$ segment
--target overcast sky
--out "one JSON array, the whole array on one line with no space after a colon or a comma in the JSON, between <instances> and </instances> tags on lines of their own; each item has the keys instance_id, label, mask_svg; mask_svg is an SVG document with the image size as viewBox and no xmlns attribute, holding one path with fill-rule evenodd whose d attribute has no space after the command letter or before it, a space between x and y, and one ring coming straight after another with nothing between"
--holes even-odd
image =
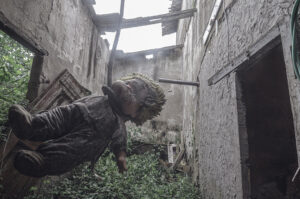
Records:
<instances>
[{"instance_id":1,"label":"overcast sky","mask_svg":"<svg viewBox=\"0 0 300 199\"><path fill-rule=\"evenodd\" d=\"M166 46L175 45L176 38L175 33L162 37L161 24L155 24L153 25L145 26L133 28L126 29L122 29L120 39L118 45L118 50L122 50L125 52L132 52L156 48L160 48ZM131 18L150 16L155 15L168 13L168 9L170 6L171 0L125 0L124 18L128 19ZM94 7L97 14L118 13L120 8L120 0L96 0L96 4ZM108 33L102 38L107 38L109 41L111 47L113 42L114 37L114 33Z\"/></svg>"}]
</instances>

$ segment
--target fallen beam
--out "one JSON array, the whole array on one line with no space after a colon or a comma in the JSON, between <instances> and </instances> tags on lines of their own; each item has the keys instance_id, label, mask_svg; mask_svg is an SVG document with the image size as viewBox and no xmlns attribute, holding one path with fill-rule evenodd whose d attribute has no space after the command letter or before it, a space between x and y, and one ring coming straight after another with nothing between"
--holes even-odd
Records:
<instances>
[{"instance_id":1,"label":"fallen beam","mask_svg":"<svg viewBox=\"0 0 300 199\"><path fill-rule=\"evenodd\" d=\"M199 87L200 83L199 85L199 82L184 81L178 80L173 80L169 79L159 78L159 82L166 83L176 84L185 85L195 86Z\"/></svg>"}]
</instances>

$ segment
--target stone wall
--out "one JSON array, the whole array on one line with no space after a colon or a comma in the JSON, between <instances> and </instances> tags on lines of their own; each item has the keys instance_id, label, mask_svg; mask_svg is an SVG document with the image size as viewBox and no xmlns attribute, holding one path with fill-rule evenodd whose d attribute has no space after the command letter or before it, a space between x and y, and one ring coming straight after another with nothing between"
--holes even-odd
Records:
<instances>
[{"instance_id":1,"label":"stone wall","mask_svg":"<svg viewBox=\"0 0 300 199\"><path fill-rule=\"evenodd\" d=\"M181 80L182 76L182 52L180 47L165 51L160 51L154 54L153 53L153 58L147 59L143 53L143 52L132 55L119 53L119 58L117 58L113 68L113 80L119 79L121 77L134 72L142 73L158 81L159 78L163 78ZM164 90L167 100L160 115L152 120L147 122L141 127L142 133L141 135L137 135L137 138L140 138L147 142L164 143L180 143L180 134L182 127L182 94L183 86L171 84L160 83L160 84Z\"/></svg>"},{"instance_id":2,"label":"stone wall","mask_svg":"<svg viewBox=\"0 0 300 199\"><path fill-rule=\"evenodd\" d=\"M218 24L214 26L209 39L206 45L201 41L213 8L215 1L205 0L183 0L183 9L195 7L199 10L191 20L185 19L180 21L177 36L177 44L184 44L183 53L183 78L195 81L199 80L201 87L197 88L184 87L183 134L189 162L193 167L193 180L198 183L204 198L248 198L242 176L242 165L241 156L240 137L237 107L237 93L236 76L234 71L217 83L210 87L207 80L233 60L241 53L247 51L249 47L272 29L278 28L280 32L284 54L295 127L297 143L299 140L300 121L298 115L300 109L299 104L299 82L294 78L290 52L289 19L293 1L289 0L255 1L224 0L217 18ZM226 9L227 15L223 14Z\"/></svg>"},{"instance_id":3,"label":"stone wall","mask_svg":"<svg viewBox=\"0 0 300 199\"><path fill-rule=\"evenodd\" d=\"M30 82L41 91L49 85L42 82L51 82L61 72L65 69L69 70L82 85L96 94L101 94L101 85L105 83L106 79L106 66L109 54L108 44L99 36L98 31L92 21L87 7L83 4L81 0L51 0L47 1L39 0L0 0L0 21L15 32L21 37L29 41L33 46L48 52L38 67L42 67L42 70L36 75L40 75L40 82Z\"/></svg>"}]
</instances>

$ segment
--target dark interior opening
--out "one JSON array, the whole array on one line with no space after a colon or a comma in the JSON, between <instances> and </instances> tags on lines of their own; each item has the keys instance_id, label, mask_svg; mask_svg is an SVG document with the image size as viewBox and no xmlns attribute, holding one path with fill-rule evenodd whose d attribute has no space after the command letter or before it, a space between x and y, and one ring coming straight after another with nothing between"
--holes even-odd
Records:
<instances>
[{"instance_id":1,"label":"dark interior opening","mask_svg":"<svg viewBox=\"0 0 300 199\"><path fill-rule=\"evenodd\" d=\"M243 107L246 114L246 129L248 140L248 159L246 160L248 167L248 178L250 185L250 192L251 198L261 199L264 198L294 198L293 195L297 192L291 180L298 166L297 161L297 156L295 140L295 135L287 82L283 52L280 44L269 52L266 56L249 68L239 72L238 75L240 81Z\"/></svg>"}]
</instances>

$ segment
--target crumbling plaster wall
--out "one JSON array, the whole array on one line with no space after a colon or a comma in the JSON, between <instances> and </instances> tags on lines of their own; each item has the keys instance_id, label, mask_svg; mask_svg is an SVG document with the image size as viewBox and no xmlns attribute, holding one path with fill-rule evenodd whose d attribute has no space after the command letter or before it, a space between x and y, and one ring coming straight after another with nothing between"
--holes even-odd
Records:
<instances>
[{"instance_id":1,"label":"crumbling plaster wall","mask_svg":"<svg viewBox=\"0 0 300 199\"><path fill-rule=\"evenodd\" d=\"M163 89L165 93L167 101L160 115L152 120L147 122L141 127L142 131L142 135L136 135L136 137L148 142L163 143L165 144L170 143L180 143L180 134L182 127L182 86L171 84L159 83ZM165 78L170 79L181 80L182 56L181 48L176 48L171 50L158 52L154 54L152 59L146 59L145 55L141 54L132 56L126 56L121 59L117 58L113 68L113 80L119 79L121 77L133 73L133 72L142 73L152 78L156 81L160 78Z\"/></svg>"},{"instance_id":2,"label":"crumbling plaster wall","mask_svg":"<svg viewBox=\"0 0 300 199\"><path fill-rule=\"evenodd\" d=\"M290 60L289 45L289 16L291 12L292 0L255 1L225 0L218 15L218 32L214 27L207 45L203 45L202 37L210 16L215 1L205 0L183 0L183 9L197 6L198 12L191 20L185 19L180 21L177 36L177 44L184 43L183 56L183 78L194 81L199 80L200 84L199 88L184 87L183 134L189 162L193 167L193 179L198 183L204 198L246 198L243 194L239 137L236 95L236 77L234 72L215 85L209 86L207 80L238 55L246 50L263 35L267 33L272 27L282 27L283 44L293 109L295 117L299 111L299 90L299 84L294 79ZM299 121L297 116L295 123L299 132ZM225 19L224 11L225 7L228 14ZM297 133L297 139L299 139L299 133Z\"/></svg>"},{"instance_id":3,"label":"crumbling plaster wall","mask_svg":"<svg viewBox=\"0 0 300 199\"><path fill-rule=\"evenodd\" d=\"M44 60L42 66L42 78L52 81L59 73L65 69L69 70L83 86L87 88L94 93L101 94L101 85L105 83L106 79L106 65L109 54L109 50L105 41L99 36L98 31L92 21L88 10L81 0L15 0L0 0L0 21L11 27L22 37L26 37L48 52L49 56L44 56ZM49 85L43 83L40 88L41 91Z\"/></svg>"}]
</instances>

